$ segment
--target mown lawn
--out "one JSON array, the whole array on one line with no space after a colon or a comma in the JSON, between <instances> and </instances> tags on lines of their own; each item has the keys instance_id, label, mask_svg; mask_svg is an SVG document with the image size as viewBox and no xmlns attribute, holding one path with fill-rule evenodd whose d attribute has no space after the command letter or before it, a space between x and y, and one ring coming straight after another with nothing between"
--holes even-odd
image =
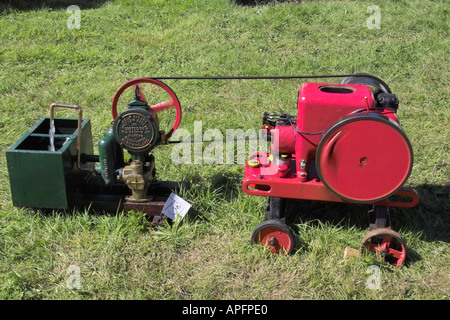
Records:
<instances>
[{"instance_id":1,"label":"mown lawn","mask_svg":"<svg viewBox=\"0 0 450 320\"><path fill-rule=\"evenodd\" d=\"M449 5L447 1L377 1L380 11L380 30L366 27L371 1L307 1L259 6L236 6L225 0L184 0L94 1L80 0L80 29L71 29L67 26L69 2L61 1L35 7L4 6L0 15L0 237L0 299L428 299L450 299L450 220L449 91ZM250 236L255 226L264 219L265 198L247 196L241 190L243 164L175 164L170 161L171 146L160 147L154 152L160 180L187 180L193 186L182 195L204 216L171 227L149 228L142 214L96 214L92 212L66 212L42 213L12 207L5 153L41 116L48 116L48 107L53 101L83 106L84 117L91 119L94 142L103 136L111 121L110 104L115 91L125 82L136 77L181 76L244 76L337 74L369 72L385 80L400 100L399 119L413 146L415 154L414 168L407 185L418 189L421 197L420 205L412 209L399 209L393 217L393 228L403 236L412 251L407 264L394 270L373 258L343 259L344 247L358 248L367 229L366 208L362 206L306 203L293 220L300 244L293 256L272 255L262 248L250 245ZM197 81L166 80L181 100L183 111L182 129L193 130L194 121L202 121L202 129L244 129L259 128L263 111L295 113L299 80ZM381 289L372 290L367 287L368 267L373 264L381 266ZM73 275L79 275L79 289L69 285ZM74 117L70 112L58 111L60 116Z\"/></svg>"}]
</instances>

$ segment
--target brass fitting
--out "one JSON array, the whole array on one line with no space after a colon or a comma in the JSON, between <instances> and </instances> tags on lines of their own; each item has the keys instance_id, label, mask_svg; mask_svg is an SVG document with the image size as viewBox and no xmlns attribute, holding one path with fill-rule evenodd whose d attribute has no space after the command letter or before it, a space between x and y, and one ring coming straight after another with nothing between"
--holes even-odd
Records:
<instances>
[{"instance_id":1,"label":"brass fitting","mask_svg":"<svg viewBox=\"0 0 450 320\"><path fill-rule=\"evenodd\" d=\"M123 182L129 187L132 192L131 196L126 197L126 200L134 202L145 202L149 201L153 198L147 195L147 189L149 184L149 180L152 178L152 174L154 166L154 162L146 162L144 166L142 161L138 160L134 160L128 165L123 168L123 172L120 179Z\"/></svg>"}]
</instances>

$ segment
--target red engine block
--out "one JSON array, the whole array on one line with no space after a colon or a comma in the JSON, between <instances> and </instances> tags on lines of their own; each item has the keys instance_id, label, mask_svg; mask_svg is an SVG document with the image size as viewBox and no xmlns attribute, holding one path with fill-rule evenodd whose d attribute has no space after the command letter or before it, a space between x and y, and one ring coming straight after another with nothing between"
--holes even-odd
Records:
<instances>
[{"instance_id":1,"label":"red engine block","mask_svg":"<svg viewBox=\"0 0 450 320\"><path fill-rule=\"evenodd\" d=\"M418 203L418 194L412 189L402 187L410 175L413 163L413 152L409 141L399 124L395 109L385 105L376 98L368 85L355 84L304 83L300 88L298 96L298 116L265 114L263 128L270 135L272 142L270 152L257 152L251 155L245 167L245 175L243 189L247 194L270 197L373 204L385 206L412 207Z\"/></svg>"}]
</instances>

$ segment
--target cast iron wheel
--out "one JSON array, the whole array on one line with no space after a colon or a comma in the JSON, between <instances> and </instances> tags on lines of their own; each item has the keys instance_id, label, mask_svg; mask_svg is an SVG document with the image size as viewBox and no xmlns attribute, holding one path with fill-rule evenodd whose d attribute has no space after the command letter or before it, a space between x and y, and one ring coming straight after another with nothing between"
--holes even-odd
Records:
<instances>
[{"instance_id":1,"label":"cast iron wheel","mask_svg":"<svg viewBox=\"0 0 450 320\"><path fill-rule=\"evenodd\" d=\"M254 230L252 234L251 241L252 245L256 244L260 244L267 247L271 251L274 253L288 254L293 252L295 245L295 238L291 230L286 224L279 220L273 220L267 220L260 223Z\"/></svg>"},{"instance_id":2,"label":"cast iron wheel","mask_svg":"<svg viewBox=\"0 0 450 320\"><path fill-rule=\"evenodd\" d=\"M367 233L363 238L361 245L361 254L367 251L376 252L378 256L384 258L386 262L390 263L394 267L396 268L401 265L404 261L407 255L406 243L400 235L396 232L389 228L377 228Z\"/></svg>"}]
</instances>

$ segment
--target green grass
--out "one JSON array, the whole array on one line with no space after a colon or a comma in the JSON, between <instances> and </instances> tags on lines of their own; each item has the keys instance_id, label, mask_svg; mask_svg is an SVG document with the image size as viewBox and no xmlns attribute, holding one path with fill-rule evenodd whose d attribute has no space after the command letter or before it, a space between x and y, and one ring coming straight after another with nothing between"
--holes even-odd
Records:
<instances>
[{"instance_id":1,"label":"green grass","mask_svg":"<svg viewBox=\"0 0 450 320\"><path fill-rule=\"evenodd\" d=\"M448 299L450 295L450 260L449 113L447 103L449 96L449 4L445 1L378 1L381 12L381 29L368 29L366 25L368 1L307 1L252 7L231 5L227 0L78 1L81 10L81 29L67 29L66 2L62 1L50 8L44 4L30 8L5 7L0 16L0 202L0 299ZM393 270L372 258L343 260L344 247L358 248L367 228L366 207L334 204L306 204L295 217L294 224L300 244L292 256L274 256L262 248L250 246L250 236L254 227L263 220L266 199L246 195L241 190L243 165L175 165L169 162L171 146L160 147L155 152L158 175L161 180L188 180L193 186L183 194L203 215L201 219L190 219L179 225L148 228L141 214L95 214L91 212L43 213L14 208L11 203L5 152L41 116L48 116L48 106L54 102L79 104L92 123L94 142L102 137L111 121L110 104L115 91L128 80L141 76L265 75L338 74L368 71L384 79L400 99L399 119L414 148L416 164L407 185L417 188L422 200L415 209L399 209L393 218L393 228L402 234L412 251L407 265ZM220 81L168 81L177 94L183 107L182 127L192 131L194 121L203 120L203 129L259 128L263 111L296 113L296 92L302 82L295 80ZM381 291L366 288L367 269L372 263L381 265ZM81 289L68 289L68 269L72 264L80 268ZM60 116L74 116L67 111L57 111Z\"/></svg>"}]
</instances>

